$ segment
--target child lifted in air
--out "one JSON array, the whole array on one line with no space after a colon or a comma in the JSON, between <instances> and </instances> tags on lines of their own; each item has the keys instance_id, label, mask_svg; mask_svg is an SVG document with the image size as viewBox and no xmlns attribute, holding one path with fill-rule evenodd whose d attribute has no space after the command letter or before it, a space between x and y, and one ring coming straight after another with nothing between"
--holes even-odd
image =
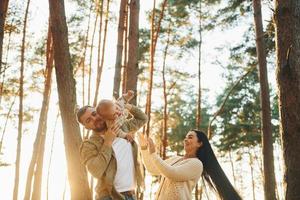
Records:
<instances>
[{"instance_id":1,"label":"child lifted in air","mask_svg":"<svg viewBox=\"0 0 300 200\"><path fill-rule=\"evenodd\" d=\"M123 123L126 121L130 123L129 119L128 121L127 119L128 113L125 112L126 105L134 96L134 92L130 89L128 92L124 94L115 102L111 100L104 99L99 102L96 108L97 113L101 116L103 120L105 120L107 127L111 126L114 123L118 123L121 127L121 129L118 130L116 134L117 136L118 137L126 139L130 142L132 142L134 138L134 135L133 135L136 130L129 130L129 132L123 132L122 127ZM119 107L120 111L118 111L117 104Z\"/></svg>"}]
</instances>

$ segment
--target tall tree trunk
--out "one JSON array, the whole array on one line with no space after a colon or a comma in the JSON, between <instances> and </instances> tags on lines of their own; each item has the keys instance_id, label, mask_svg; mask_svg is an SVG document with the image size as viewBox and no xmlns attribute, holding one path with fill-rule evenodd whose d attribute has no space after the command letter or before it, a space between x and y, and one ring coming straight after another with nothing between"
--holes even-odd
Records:
<instances>
[{"instance_id":1,"label":"tall tree trunk","mask_svg":"<svg viewBox=\"0 0 300 200\"><path fill-rule=\"evenodd\" d=\"M166 159L166 150L168 143L167 126L168 128L168 107L167 109L168 103L168 95L166 81L166 59L170 42L171 23L169 23L169 26L167 34L167 41L166 46L164 51L163 64L162 76L163 80L163 92L164 102L163 121L162 140L162 155L163 159Z\"/></svg>"},{"instance_id":2,"label":"tall tree trunk","mask_svg":"<svg viewBox=\"0 0 300 200\"><path fill-rule=\"evenodd\" d=\"M97 102L97 101L99 90L101 79L104 63L106 42L107 30L109 14L109 10L110 0L107 0L106 15L104 29L103 43L101 57L101 62L100 64L98 59L98 63L97 74L96 82L96 86L94 99L93 106L96 106ZM101 44L101 36L102 28L103 4L103 0L102 2L102 6L100 21L101 25L100 23L99 40L99 45ZM100 58L100 47L99 47L98 55L99 57L97 58Z\"/></svg>"},{"instance_id":3,"label":"tall tree trunk","mask_svg":"<svg viewBox=\"0 0 300 200\"><path fill-rule=\"evenodd\" d=\"M82 56L80 64L82 65L82 105L85 105L85 65L86 55L88 43L89 34L90 26L91 15L93 6L92 1L91 3L89 12L88 21L88 25L85 38L84 45L83 56ZM84 134L84 127L83 129L83 136Z\"/></svg>"},{"instance_id":4,"label":"tall tree trunk","mask_svg":"<svg viewBox=\"0 0 300 200\"><path fill-rule=\"evenodd\" d=\"M85 105L85 81L86 63L85 65L86 58L86 54L88 45L88 41L90 29L90 24L92 12L93 4L93 2L90 2L90 7L88 19L88 25L85 38L84 46L83 55L82 57L79 65L82 65L82 105ZM82 137L86 136L85 135L85 129L86 128L82 127Z\"/></svg>"},{"instance_id":5,"label":"tall tree trunk","mask_svg":"<svg viewBox=\"0 0 300 200\"><path fill-rule=\"evenodd\" d=\"M54 55L53 48L53 44L51 32L49 27L48 39L47 43L47 57L46 76L46 80L45 84L43 105L42 106L40 118L39 127L37 135L40 135L40 139L38 147L38 153L36 163L36 167L34 179L33 191L32 198L35 199L41 199L41 189L42 181L43 163L45 144L47 128L47 118L49 107L49 103L51 91L52 74Z\"/></svg>"},{"instance_id":6,"label":"tall tree trunk","mask_svg":"<svg viewBox=\"0 0 300 200\"><path fill-rule=\"evenodd\" d=\"M92 65L93 49L94 45L94 41L95 35L97 24L99 14L97 11L96 16L95 22L94 24L94 28L92 36L90 51L89 66L88 84L88 105L90 105L91 101L90 102L91 96L91 79Z\"/></svg>"},{"instance_id":7,"label":"tall tree trunk","mask_svg":"<svg viewBox=\"0 0 300 200\"><path fill-rule=\"evenodd\" d=\"M201 100L202 96L201 89L201 59L202 35L202 5L200 0L199 3L199 35L198 54L199 54L198 61L198 95L197 110L196 123L196 127L199 131L200 128L201 120ZM199 186L197 182L195 192L195 200L198 200L199 198L199 193L201 192L200 198L201 200L202 190L201 188L199 192Z\"/></svg>"},{"instance_id":8,"label":"tall tree trunk","mask_svg":"<svg viewBox=\"0 0 300 200\"><path fill-rule=\"evenodd\" d=\"M122 59L123 51L123 42L124 38L125 26L126 12L127 0L121 0L120 5L119 15L118 34L117 45L116 60L115 67L114 82L113 91L113 95L117 100L119 97L120 88L121 78Z\"/></svg>"},{"instance_id":9,"label":"tall tree trunk","mask_svg":"<svg viewBox=\"0 0 300 200\"><path fill-rule=\"evenodd\" d=\"M152 91L153 79L154 63L155 51L158 38L160 30L161 21L162 21L164 15L164 11L167 3L167 0L164 0L164 3L163 1L161 11L157 26L155 24L155 13L156 0L154 0L153 5L153 7L151 19L151 34L150 53L150 58L149 75L150 77L148 87L148 91L146 103L146 112L148 119L148 121L146 127L146 134L149 135L150 126L151 116L151 105Z\"/></svg>"},{"instance_id":10,"label":"tall tree trunk","mask_svg":"<svg viewBox=\"0 0 300 200\"><path fill-rule=\"evenodd\" d=\"M231 150L229 150L229 156L231 167L233 178L235 188L236 186L236 178L234 164L231 153Z\"/></svg>"},{"instance_id":11,"label":"tall tree trunk","mask_svg":"<svg viewBox=\"0 0 300 200\"><path fill-rule=\"evenodd\" d=\"M96 84L96 88L94 100L93 105L96 106L97 100L97 95L99 88L100 80L102 72L101 63L102 60L101 55L101 50L102 34L103 16L103 12L104 0L99 0L99 5L100 3L102 4L98 6L100 7L99 13L100 11L100 18L99 31L98 47L97 64L97 69ZM91 176L91 180L94 180L93 179ZM91 182L92 184L93 182L91 181ZM103 49L105 48L104 46ZM99 79L99 84L98 82ZM108 16L107 14L106 16ZM109 3L108 4L109 6Z\"/></svg>"},{"instance_id":12,"label":"tall tree trunk","mask_svg":"<svg viewBox=\"0 0 300 200\"><path fill-rule=\"evenodd\" d=\"M127 69L128 62L127 64L128 54L128 28L129 20L128 22L129 16L129 6L130 5L126 4L126 8L125 9L126 13L125 17L126 17L124 26L125 28L123 43L124 45L124 52L122 68L122 94L127 92L126 91Z\"/></svg>"},{"instance_id":13,"label":"tall tree trunk","mask_svg":"<svg viewBox=\"0 0 300 200\"><path fill-rule=\"evenodd\" d=\"M277 56L277 83L279 91L279 106L280 120L281 124L280 129L281 134L285 167L284 171L285 193L285 199L290 200L299 199L300 195L299 184L300 186L300 147L299 143L300 129L300 70L300 21L300 0L276 0L275 3L276 50Z\"/></svg>"},{"instance_id":14,"label":"tall tree trunk","mask_svg":"<svg viewBox=\"0 0 300 200\"><path fill-rule=\"evenodd\" d=\"M249 162L251 174L251 178L252 190L252 194L253 200L257 199L255 197L255 184L254 173L253 160L253 156L251 152L250 154L250 148L248 152L249 158Z\"/></svg>"},{"instance_id":15,"label":"tall tree trunk","mask_svg":"<svg viewBox=\"0 0 300 200\"><path fill-rule=\"evenodd\" d=\"M47 117L48 112L50 95L51 91L51 83L53 64L53 53L52 38L50 29L50 25L49 23L47 43L46 56L45 84L44 88L42 108L41 108L39 121L38 128L33 148L32 158L28 169L26 187L24 200L31 199L31 191L32 181L33 175L35 179L32 199L40 199L41 181L42 170L40 167L43 163L38 163L38 159L43 158L44 153L44 149L46 129Z\"/></svg>"},{"instance_id":16,"label":"tall tree trunk","mask_svg":"<svg viewBox=\"0 0 300 200\"><path fill-rule=\"evenodd\" d=\"M60 115L59 111L58 111L54 125L54 127L52 135L51 143L50 152L50 156L48 166L47 172L46 187L46 199L49 200L49 186L50 170L52 162L53 150L55 138L55 135L57 124L58 119Z\"/></svg>"},{"instance_id":17,"label":"tall tree trunk","mask_svg":"<svg viewBox=\"0 0 300 200\"><path fill-rule=\"evenodd\" d=\"M128 59L127 67L126 71L127 75L126 80L126 90L133 90L136 95L137 93L138 68L138 59L139 37L139 18L140 4L140 0L131 0L130 4L129 29L129 34L128 38L129 42L128 57L131 59ZM136 105L137 101L137 94L131 101L132 104Z\"/></svg>"},{"instance_id":18,"label":"tall tree trunk","mask_svg":"<svg viewBox=\"0 0 300 200\"><path fill-rule=\"evenodd\" d=\"M27 20L29 9L30 0L28 0L25 12L23 30L23 34L21 50L21 60L20 75L20 79L19 98L19 113L18 128L17 145L17 149L16 160L15 165L16 163L15 170L15 179L14 184L13 199L16 200L18 199L19 176L20 161L21 153L22 134L23 116L23 90L24 72L25 52L26 34L26 30Z\"/></svg>"},{"instance_id":19,"label":"tall tree trunk","mask_svg":"<svg viewBox=\"0 0 300 200\"><path fill-rule=\"evenodd\" d=\"M6 16L7 13L9 0L1 0L0 3L0 73L2 70L2 56L4 33L4 28Z\"/></svg>"},{"instance_id":20,"label":"tall tree trunk","mask_svg":"<svg viewBox=\"0 0 300 200\"><path fill-rule=\"evenodd\" d=\"M265 200L276 200L275 189L275 181L274 164L273 149L272 128L271 121L270 102L269 87L267 71L266 52L264 38L263 25L262 21L261 8L261 0L253 0L254 18L255 29L256 35L256 48L258 60L260 91L261 110L262 128L263 159L264 171L264 188Z\"/></svg>"},{"instance_id":21,"label":"tall tree trunk","mask_svg":"<svg viewBox=\"0 0 300 200\"><path fill-rule=\"evenodd\" d=\"M153 0L153 5L151 18L151 22L150 47L150 56L149 75L148 90L146 102L146 112L148 119L148 121L145 127L144 128L143 132L145 132L148 137L149 135L150 129L151 111L151 105L152 91L153 81L154 63L154 45L155 35L154 37L155 29L155 19L156 11L155 13L156 7L156 0Z\"/></svg>"},{"instance_id":22,"label":"tall tree trunk","mask_svg":"<svg viewBox=\"0 0 300 200\"><path fill-rule=\"evenodd\" d=\"M7 124L9 119L10 119L10 115L13 107L14 106L17 95L15 95L13 100L10 106L7 114L6 117L5 123L3 127L3 130L0 142L0 155L2 151L3 142L6 131Z\"/></svg>"},{"instance_id":23,"label":"tall tree trunk","mask_svg":"<svg viewBox=\"0 0 300 200\"><path fill-rule=\"evenodd\" d=\"M199 1L199 36L198 53L199 54L198 61L198 95L197 110L196 125L197 129L200 129L201 119L201 100L202 96L201 89L201 57L202 53L201 49L202 45L202 16L201 1Z\"/></svg>"},{"instance_id":24,"label":"tall tree trunk","mask_svg":"<svg viewBox=\"0 0 300 200\"><path fill-rule=\"evenodd\" d=\"M71 193L71 199L92 199L89 188L86 169L81 163L78 149L82 141L79 128L74 111L76 104L76 94L75 83L69 50L68 35L68 31L66 21L64 5L64 1L62 0L57 1L49 0L49 4L51 21L51 29L53 38L54 54L55 66L60 109L63 125L65 149L68 169L68 176Z\"/></svg>"}]
</instances>

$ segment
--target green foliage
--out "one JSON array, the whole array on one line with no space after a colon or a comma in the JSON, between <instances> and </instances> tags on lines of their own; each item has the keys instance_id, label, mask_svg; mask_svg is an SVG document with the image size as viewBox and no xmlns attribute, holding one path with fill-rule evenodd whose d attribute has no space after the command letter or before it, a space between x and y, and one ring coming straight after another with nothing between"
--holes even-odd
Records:
<instances>
[{"instance_id":1,"label":"green foliage","mask_svg":"<svg viewBox=\"0 0 300 200\"><path fill-rule=\"evenodd\" d=\"M217 135L215 144L221 151L226 152L230 150L236 150L242 147L247 147L251 148L261 143L261 128L260 105L260 90L257 70L253 71L239 83L232 94L229 97L222 112L218 118L218 122L216 131ZM249 68L257 65L256 50L254 41L254 35L249 34L245 34L244 41L238 46L231 48L231 57L230 55L231 64L227 66L227 70L224 75L227 80L227 83L224 89L224 92L217 97L217 105L220 106L228 92L239 77ZM278 113L276 96L274 94L271 102L273 138L278 140Z\"/></svg>"},{"instance_id":2,"label":"green foliage","mask_svg":"<svg viewBox=\"0 0 300 200\"><path fill-rule=\"evenodd\" d=\"M255 146L259 143L261 139L260 132L260 105L259 94L258 79L257 72L253 71L243 80L240 83L232 94L228 99L226 103L222 112L218 118L218 123L216 131L218 135L218 142L215 143L218 148L222 151L236 150L243 146L248 147ZM232 82L227 84L223 94L219 95L217 99L217 104L219 107L222 103L225 96L232 87L233 83Z\"/></svg>"},{"instance_id":3,"label":"green foliage","mask_svg":"<svg viewBox=\"0 0 300 200\"><path fill-rule=\"evenodd\" d=\"M191 77L188 73L183 73L172 69L167 71L168 78L167 83L169 87L167 88L168 94L168 127L167 131L168 137L168 145L172 153L173 152L177 152L177 155L181 153L183 149L183 140L188 132L189 131L196 128L197 99L197 90L189 83L185 81ZM158 140L161 140L162 125L163 117L163 107L159 106L153 113L153 124L151 130L155 130L150 134L154 134ZM208 110L208 106L202 104L201 115L201 122L200 129L205 132L207 129L209 118ZM154 87L163 87L158 82Z\"/></svg>"},{"instance_id":4,"label":"green foliage","mask_svg":"<svg viewBox=\"0 0 300 200\"><path fill-rule=\"evenodd\" d=\"M172 151L176 152L179 154L182 152L183 148L183 140L188 132L189 131L193 129L196 129L196 119L197 107L196 94L192 96L194 96L195 97L188 100L181 99L179 95L177 98L172 99L177 102L171 103L169 103L173 106L170 108L170 115L173 119L173 120L177 122L174 127L171 128L169 134L169 143L171 150ZM206 132L210 115L208 113L208 107L203 107L201 110L201 121L200 130L202 130Z\"/></svg>"}]
</instances>

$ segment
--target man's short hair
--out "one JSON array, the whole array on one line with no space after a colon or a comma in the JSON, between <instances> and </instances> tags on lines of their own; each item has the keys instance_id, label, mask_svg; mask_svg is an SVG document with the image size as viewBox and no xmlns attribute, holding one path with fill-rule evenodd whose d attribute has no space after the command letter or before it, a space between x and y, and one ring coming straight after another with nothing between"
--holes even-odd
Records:
<instances>
[{"instance_id":1,"label":"man's short hair","mask_svg":"<svg viewBox=\"0 0 300 200\"><path fill-rule=\"evenodd\" d=\"M81 118L84 114L88 108L94 108L91 106L87 105L85 106L84 106L80 108L76 111L77 121L82 124L83 122L82 123Z\"/></svg>"}]
</instances>

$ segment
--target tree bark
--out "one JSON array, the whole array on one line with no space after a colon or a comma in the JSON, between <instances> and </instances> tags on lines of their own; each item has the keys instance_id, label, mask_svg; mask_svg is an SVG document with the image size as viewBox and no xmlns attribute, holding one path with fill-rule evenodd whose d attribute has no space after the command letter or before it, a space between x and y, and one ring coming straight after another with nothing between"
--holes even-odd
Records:
<instances>
[{"instance_id":1,"label":"tree bark","mask_svg":"<svg viewBox=\"0 0 300 200\"><path fill-rule=\"evenodd\" d=\"M92 64L93 50L94 44L94 40L97 24L99 14L97 11L96 16L95 22L94 24L94 28L92 36L90 51L89 69L88 80L88 105L90 105L91 101L90 103L91 95L91 80Z\"/></svg>"},{"instance_id":2,"label":"tree bark","mask_svg":"<svg viewBox=\"0 0 300 200\"><path fill-rule=\"evenodd\" d=\"M149 135L151 116L151 106L153 78L154 64L155 51L159 33L160 31L161 22L163 18L164 14L164 12L167 2L166 0L162 3L162 8L158 23L156 27L155 20L155 15L156 0L154 0L152 12L151 21L151 34L150 53L150 58L149 75L150 77L148 87L148 91L146 103L146 115L147 113L148 120L145 131L147 135Z\"/></svg>"},{"instance_id":3,"label":"tree bark","mask_svg":"<svg viewBox=\"0 0 300 200\"><path fill-rule=\"evenodd\" d=\"M140 0L131 0L130 4L129 29L129 34L128 38L129 42L128 57L131 59L128 59L127 67L126 72L127 75L126 80L126 90L133 90L135 95L137 93L138 69L138 59L139 37L139 18L140 4ZM134 96L134 97L131 101L132 104L136 105L137 101L137 95Z\"/></svg>"},{"instance_id":4,"label":"tree bark","mask_svg":"<svg viewBox=\"0 0 300 200\"><path fill-rule=\"evenodd\" d=\"M102 47L103 50L102 55L102 59L101 56L101 50L102 34L103 16L103 7L104 2L105 1L101 0L98 2L101 3L99 13L100 11L100 19L99 32L98 49L97 66L97 71L96 84L96 88L94 101L93 106L96 106L97 102L98 90L99 90L100 82L102 71L103 64L102 61L104 58L104 54L103 54L105 50L105 46ZM107 12L106 15L107 17L108 15L108 11L109 11L107 6ZM107 23L105 24L105 28L107 27ZM105 42L105 39L103 39L103 42ZM109 2L107 4L108 7L109 5ZM91 180L90 183L93 183ZM105 32L105 36L106 38L106 34ZM107 31L106 28L105 31ZM104 21L106 22L108 21Z\"/></svg>"},{"instance_id":5,"label":"tree bark","mask_svg":"<svg viewBox=\"0 0 300 200\"><path fill-rule=\"evenodd\" d=\"M255 29L256 35L256 48L258 60L259 75L260 89L261 112L262 128L262 142L263 150L264 182L264 194L266 200L276 200L275 189L275 183L274 162L273 149L272 128L271 121L270 102L269 87L267 71L266 51L265 47L263 27L261 11L261 0L253 0L254 18Z\"/></svg>"},{"instance_id":6,"label":"tree bark","mask_svg":"<svg viewBox=\"0 0 300 200\"><path fill-rule=\"evenodd\" d=\"M14 106L17 95L15 95L13 100L9 108L8 112L6 116L5 124L4 125L2 134L0 142L0 155L2 151L2 149L4 138L6 131L7 124L9 119L10 119L10 115L13 107Z\"/></svg>"},{"instance_id":7,"label":"tree bark","mask_svg":"<svg viewBox=\"0 0 300 200\"><path fill-rule=\"evenodd\" d=\"M47 58L46 73L46 77L44 93L44 98L40 116L39 128L38 129L37 136L40 135L37 158L36 163L36 167L34 179L33 191L32 198L37 200L41 199L41 188L42 182L43 162L45 145L47 126L47 116L49 108L49 103L51 92L52 73L54 56L52 37L50 29L48 34L47 49Z\"/></svg>"},{"instance_id":8,"label":"tree bark","mask_svg":"<svg viewBox=\"0 0 300 200\"><path fill-rule=\"evenodd\" d=\"M96 85L95 94L94 99L93 106L96 106L97 102L97 101L99 90L101 79L104 64L105 52L106 42L107 30L108 22L109 10L110 0L107 0L106 15L104 29L103 43L101 57L101 63L98 62L97 72ZM102 0L100 23L99 40L99 46L101 43L101 32L102 26L103 6L103 2ZM99 53L98 55L100 59L100 46L99 48ZM99 59L98 61L100 61Z\"/></svg>"},{"instance_id":9,"label":"tree bark","mask_svg":"<svg viewBox=\"0 0 300 200\"><path fill-rule=\"evenodd\" d=\"M4 28L6 16L7 13L9 0L1 0L0 3L0 73L2 70L2 58L3 46L4 32Z\"/></svg>"},{"instance_id":10,"label":"tree bark","mask_svg":"<svg viewBox=\"0 0 300 200\"><path fill-rule=\"evenodd\" d=\"M52 38L50 28L49 24L48 34L46 54L46 59L45 82L42 107L40 113L38 128L33 148L32 158L28 169L26 187L24 200L31 199L31 191L32 179L34 175L34 185L32 197L34 199L40 199L41 191L42 169L43 161L44 149L46 129L47 117L49 105L49 101L51 92L51 84L53 64L53 53Z\"/></svg>"},{"instance_id":11,"label":"tree bark","mask_svg":"<svg viewBox=\"0 0 300 200\"><path fill-rule=\"evenodd\" d=\"M252 190L252 196L253 198L251 199L255 200L256 199L255 196L255 184L254 173L253 160L253 156L250 151L250 148L248 152L249 158L249 162L251 174L251 178Z\"/></svg>"},{"instance_id":12,"label":"tree bark","mask_svg":"<svg viewBox=\"0 0 300 200\"><path fill-rule=\"evenodd\" d=\"M125 28L124 36L125 36L123 40L124 48L124 56L122 68L122 94L125 93L126 93L126 86L127 74L127 70L128 48L128 27L129 21L128 23L129 15L129 6L127 3L126 8L126 17L124 26Z\"/></svg>"},{"instance_id":13,"label":"tree bark","mask_svg":"<svg viewBox=\"0 0 300 200\"><path fill-rule=\"evenodd\" d=\"M123 49L123 42L124 38L125 26L126 12L127 0L121 0L119 14L118 34L117 44L116 61L115 65L114 84L113 91L113 95L117 100L119 97L120 88L121 78L122 61Z\"/></svg>"},{"instance_id":14,"label":"tree bark","mask_svg":"<svg viewBox=\"0 0 300 200\"><path fill-rule=\"evenodd\" d=\"M13 195L13 200L17 200L18 198L19 177L20 160L21 154L21 152L22 134L23 128L22 130L23 122L23 92L24 72L25 53L26 33L26 29L28 14L29 10L30 0L28 0L25 12L24 20L23 33L22 43L21 50L21 58L20 77L19 96L19 100L18 129L17 144L17 148L15 172L15 177Z\"/></svg>"},{"instance_id":15,"label":"tree bark","mask_svg":"<svg viewBox=\"0 0 300 200\"><path fill-rule=\"evenodd\" d=\"M275 14L274 18L275 20L277 65L276 71L277 79L277 83L279 94L280 129L283 151L285 170L284 168L285 196L285 200L295 200L300 198L300 192L299 188L300 182L300 145L299 141L300 131L300 69L300 9L300 0L275 0Z\"/></svg>"},{"instance_id":16,"label":"tree bark","mask_svg":"<svg viewBox=\"0 0 300 200\"><path fill-rule=\"evenodd\" d=\"M167 41L166 46L164 51L163 64L162 76L163 80L163 91L164 103L163 118L163 122L162 139L162 155L163 159L166 159L166 150L168 143L167 126L168 128L168 96L166 78L166 59L170 42L171 24L170 22L167 34Z\"/></svg>"},{"instance_id":17,"label":"tree bark","mask_svg":"<svg viewBox=\"0 0 300 200\"><path fill-rule=\"evenodd\" d=\"M201 119L201 100L202 96L201 89L201 57L202 53L201 49L202 45L202 16L201 1L199 1L199 36L198 53L199 55L198 60L198 96L197 109L196 126L198 130L200 129Z\"/></svg>"},{"instance_id":18,"label":"tree bark","mask_svg":"<svg viewBox=\"0 0 300 200\"><path fill-rule=\"evenodd\" d=\"M60 115L59 111L58 111L54 125L54 130L53 128L51 143L50 152L50 156L48 166L47 172L46 187L46 199L49 200L49 182L50 172L50 168L52 163L52 159L54 146L55 136L57 124L58 119Z\"/></svg>"},{"instance_id":19,"label":"tree bark","mask_svg":"<svg viewBox=\"0 0 300 200\"><path fill-rule=\"evenodd\" d=\"M82 105L85 105L85 64L87 48L88 44L89 33L90 28L90 24L92 9L92 3L91 3L89 12L88 21L88 25L85 38L84 42L84 46L83 55L80 62L80 65L82 65ZM83 129L83 136L84 134L84 127Z\"/></svg>"},{"instance_id":20,"label":"tree bark","mask_svg":"<svg viewBox=\"0 0 300 200\"><path fill-rule=\"evenodd\" d=\"M155 35L154 37L155 29L155 17L156 11L155 13L156 7L156 0L153 0L153 6L152 10L151 21L150 46L150 56L149 75L148 90L147 94L146 105L146 112L148 119L146 126L143 129L143 133L145 133L148 137L149 135L150 126L151 114L151 104L152 94L153 80L154 62L154 43Z\"/></svg>"},{"instance_id":21,"label":"tree bark","mask_svg":"<svg viewBox=\"0 0 300 200\"><path fill-rule=\"evenodd\" d=\"M60 110L62 119L64 135L65 152L66 154L68 170L68 176L71 193L71 199L92 199L89 188L86 169L80 162L79 147L81 143L82 139L81 139L79 126L77 122L74 110L76 105L76 94L75 83L69 50L68 35L68 31L66 21L64 4L64 0L49 0L49 4L51 21L51 29L53 38L54 54L55 66Z\"/></svg>"},{"instance_id":22,"label":"tree bark","mask_svg":"<svg viewBox=\"0 0 300 200\"><path fill-rule=\"evenodd\" d=\"M234 187L236 187L236 178L234 164L231 153L231 150L229 150L228 154L229 152L229 155L230 163L233 177Z\"/></svg>"}]
</instances>

